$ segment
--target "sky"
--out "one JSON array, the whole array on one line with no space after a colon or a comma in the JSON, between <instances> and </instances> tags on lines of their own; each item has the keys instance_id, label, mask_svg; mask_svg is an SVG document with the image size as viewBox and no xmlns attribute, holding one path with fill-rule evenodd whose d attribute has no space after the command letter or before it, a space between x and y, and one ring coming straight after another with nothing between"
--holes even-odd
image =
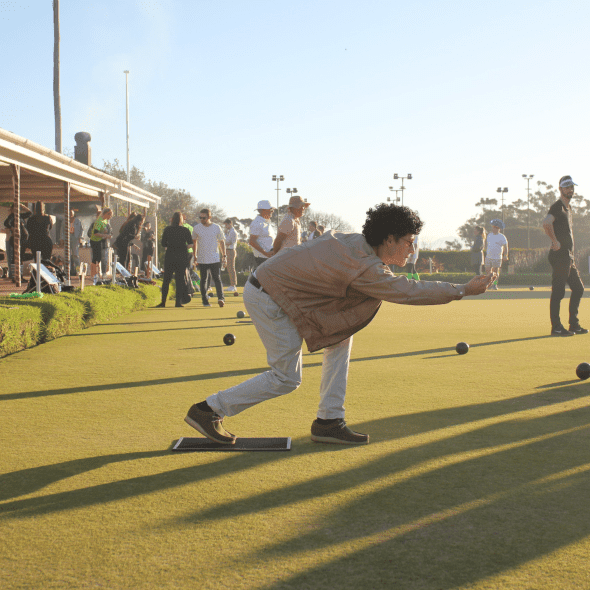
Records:
<instances>
[{"instance_id":1,"label":"sky","mask_svg":"<svg viewBox=\"0 0 590 590\"><path fill-rule=\"evenodd\" d=\"M200 201L218 203L229 216L251 217L259 199L278 200L272 175L284 175L279 196L281 205L287 202L286 188L295 188L317 210L338 214L360 231L368 208L396 196L387 187L400 188L392 174L414 177L405 181L404 204L418 211L424 222L422 245L456 237L456 229L477 212L475 205L481 198L495 198L497 187L508 187L507 202L526 198L525 173L554 185L562 175L571 174L583 196L590 182L588 159L590 72L590 5L587 1L497 0L490 2L427 0L402 1L394 0L95 0L91 2L60 0L62 137L64 149L73 153L75 132L86 131L92 135L92 165L116 159L126 166L126 91L124 70L129 70L130 162L153 180L187 190ZM51 0L0 0L0 18L3 42L3 91L0 96L0 127L45 146L56 148L53 94L53 10Z\"/></svg>"}]
</instances>

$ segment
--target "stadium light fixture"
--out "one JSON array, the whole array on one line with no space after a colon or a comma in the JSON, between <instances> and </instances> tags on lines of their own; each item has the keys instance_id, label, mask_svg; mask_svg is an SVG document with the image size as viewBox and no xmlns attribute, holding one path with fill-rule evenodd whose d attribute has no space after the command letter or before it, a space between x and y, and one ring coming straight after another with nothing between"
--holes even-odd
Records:
<instances>
[{"instance_id":1,"label":"stadium light fixture","mask_svg":"<svg viewBox=\"0 0 590 590\"><path fill-rule=\"evenodd\" d=\"M409 180L413 179L412 174L407 174L406 176L402 176L398 175L400 174L394 173L393 178L396 180L401 180L402 184L400 189L402 193L401 201L402 207L404 204L404 193L403 191L405 190L404 183L405 178Z\"/></svg>"},{"instance_id":2,"label":"stadium light fixture","mask_svg":"<svg viewBox=\"0 0 590 590\"><path fill-rule=\"evenodd\" d=\"M501 197L502 221L504 224L504 194L510 190L506 187L502 188L503 187L498 187L496 192L500 193Z\"/></svg>"},{"instance_id":3,"label":"stadium light fixture","mask_svg":"<svg viewBox=\"0 0 590 590\"><path fill-rule=\"evenodd\" d=\"M279 219L279 205L280 207L279 198L279 191L281 190L279 187L279 182L284 181L284 176L282 175L273 175L272 178L272 182L276 181L277 185L276 192L277 190L277 231L278 233Z\"/></svg>"},{"instance_id":4,"label":"stadium light fixture","mask_svg":"<svg viewBox=\"0 0 590 590\"><path fill-rule=\"evenodd\" d=\"M530 180L535 176L531 174L522 174L521 176L527 180L527 238L527 249L530 250Z\"/></svg>"}]
</instances>

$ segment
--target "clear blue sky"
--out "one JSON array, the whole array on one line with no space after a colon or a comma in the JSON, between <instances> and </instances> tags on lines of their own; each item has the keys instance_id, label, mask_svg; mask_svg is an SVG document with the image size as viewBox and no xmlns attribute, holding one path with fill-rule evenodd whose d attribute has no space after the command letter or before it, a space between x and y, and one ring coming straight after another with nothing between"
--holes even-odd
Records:
<instances>
[{"instance_id":1,"label":"clear blue sky","mask_svg":"<svg viewBox=\"0 0 590 590\"><path fill-rule=\"evenodd\" d=\"M130 70L130 160L150 178L189 191L200 200L220 203L229 215L250 216L259 198L277 199L272 174L284 174L283 188L294 187L319 210L336 212L360 229L367 208L388 198L394 172L415 177L406 183L405 204L418 210L426 223L423 233L426 242L454 235L456 228L477 211L474 205L481 197L495 197L497 186L509 186L508 201L526 197L523 172L554 184L562 174L572 174L580 194L589 195L588 146L589 128L590 4L586 1L475 1L226 0L96 0L92 2L61 0L61 89L64 147L73 149L75 132L83 130L92 133L93 164L117 158L125 165L125 69ZM3 44L3 85L0 127L54 148L53 82L53 17L51 0L0 1Z\"/></svg>"}]
</instances>

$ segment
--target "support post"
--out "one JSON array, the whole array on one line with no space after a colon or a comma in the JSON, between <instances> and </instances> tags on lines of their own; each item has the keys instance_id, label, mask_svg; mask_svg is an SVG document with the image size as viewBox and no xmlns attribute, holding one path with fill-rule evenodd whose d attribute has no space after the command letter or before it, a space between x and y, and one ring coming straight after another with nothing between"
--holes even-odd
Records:
<instances>
[{"instance_id":1,"label":"support post","mask_svg":"<svg viewBox=\"0 0 590 590\"><path fill-rule=\"evenodd\" d=\"M71 186L69 182L65 181L64 184L64 254L67 285L71 285L70 261L71 259L71 247L70 238L71 234L70 209L70 190Z\"/></svg>"},{"instance_id":2,"label":"support post","mask_svg":"<svg viewBox=\"0 0 590 590\"><path fill-rule=\"evenodd\" d=\"M21 287L21 247L20 224L20 209L21 207L20 192L21 181L20 166L11 163L13 189L14 211L13 244L13 250L14 276L16 287Z\"/></svg>"},{"instance_id":3,"label":"support post","mask_svg":"<svg viewBox=\"0 0 590 590\"><path fill-rule=\"evenodd\" d=\"M37 293L41 293L41 253L42 252L38 251L34 254L36 254L36 289Z\"/></svg>"}]
</instances>

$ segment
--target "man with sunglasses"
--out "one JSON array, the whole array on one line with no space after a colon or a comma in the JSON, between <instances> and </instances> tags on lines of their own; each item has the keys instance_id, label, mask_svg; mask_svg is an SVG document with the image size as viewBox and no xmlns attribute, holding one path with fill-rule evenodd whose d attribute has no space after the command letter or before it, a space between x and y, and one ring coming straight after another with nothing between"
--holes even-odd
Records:
<instances>
[{"instance_id":1,"label":"man with sunglasses","mask_svg":"<svg viewBox=\"0 0 590 590\"><path fill-rule=\"evenodd\" d=\"M559 182L560 198L550 208L548 214L543 222L543 229L551 240L551 247L549 253L549 261L552 267L552 290L550 302L551 335L565 337L580 334L587 334L588 330L581 327L578 318L578 307L584 292L584 287L575 264L571 201L573 197L576 185L570 176L563 176ZM565 287L567 283L571 290L569 306L569 330L565 329L560 319L560 304L565 295Z\"/></svg>"},{"instance_id":2,"label":"man with sunglasses","mask_svg":"<svg viewBox=\"0 0 590 590\"><path fill-rule=\"evenodd\" d=\"M212 222L210 209L205 208L200 211L199 216L201 223L194 226L192 236L195 261L199 269L200 279L200 288L203 305L211 308L207 295L210 275L215 285L219 306L224 307L225 303L221 278L221 262L226 263L225 237L220 226ZM219 250L223 256L220 261Z\"/></svg>"},{"instance_id":3,"label":"man with sunglasses","mask_svg":"<svg viewBox=\"0 0 590 590\"><path fill-rule=\"evenodd\" d=\"M324 348L317 417L311 425L311 437L314 442L342 444L367 444L370 436L353 431L346 426L344 404L353 335L371 322L383 302L413 305L436 305L483 293L494 278L494 274L476 277L465 285L417 281L393 275L387 265L394 264L403 268L414 249L414 239L423 225L417 214L408 208L390 204L381 204L368 211L362 234L331 231L300 245L282 249L257 268L244 287L243 295L246 308L266 349L270 369L244 382L209 396L191 407L184 421L213 441L224 444L235 444L236 437L223 428L223 418L233 416L259 403L292 392L300 386L302 378L302 341L306 341L310 353ZM400 337L392 332L392 340Z\"/></svg>"}]
</instances>

